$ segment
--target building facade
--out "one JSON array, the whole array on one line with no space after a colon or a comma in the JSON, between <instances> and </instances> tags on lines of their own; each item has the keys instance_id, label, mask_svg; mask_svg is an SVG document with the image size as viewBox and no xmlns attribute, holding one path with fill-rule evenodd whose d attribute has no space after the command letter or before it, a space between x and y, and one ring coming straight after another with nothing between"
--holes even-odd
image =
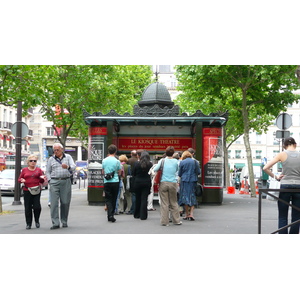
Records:
<instances>
[{"instance_id":1,"label":"building facade","mask_svg":"<svg viewBox=\"0 0 300 300\"><path fill-rule=\"evenodd\" d=\"M15 137L13 134L12 129L17 120L17 109L13 107L4 105L0 105L0 170L7 168L14 168L16 150L15 143ZM31 153L30 148L30 143L32 138L33 132L32 128L30 126L30 120L33 115L32 109L28 110L28 111L26 116L22 118L22 122L23 122L28 126L29 130L27 135L22 139L21 154L22 165L26 165L26 160L27 156Z\"/></svg>"},{"instance_id":2,"label":"building facade","mask_svg":"<svg viewBox=\"0 0 300 300\"><path fill-rule=\"evenodd\" d=\"M251 147L253 164L258 165L262 164L262 159L266 158L269 162L276 154L282 151L282 139L276 138L276 131L280 130L276 124L276 118L274 121L268 128L267 133L260 134L256 132L250 132L250 143ZM230 166L230 169L234 169L234 165L237 168L241 168L247 164L246 151L244 144L243 136L242 136L232 144L228 151L228 158ZM287 113L291 116L292 122L292 126L285 131L288 131L290 136L294 138L299 145L300 143L300 103L295 102L287 107ZM296 92L300 95L300 90Z\"/></svg>"}]
</instances>

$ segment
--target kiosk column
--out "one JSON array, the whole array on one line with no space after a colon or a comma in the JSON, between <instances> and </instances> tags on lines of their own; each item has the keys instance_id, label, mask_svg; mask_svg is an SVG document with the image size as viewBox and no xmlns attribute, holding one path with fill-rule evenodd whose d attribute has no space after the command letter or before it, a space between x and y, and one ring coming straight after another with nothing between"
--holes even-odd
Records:
<instances>
[{"instance_id":1,"label":"kiosk column","mask_svg":"<svg viewBox=\"0 0 300 300\"><path fill-rule=\"evenodd\" d=\"M107 147L107 127L91 126L89 128L89 134L88 157L88 191L87 195L88 197L88 201L90 205L98 205L104 202L103 196L104 182L104 178L102 172L102 162L105 156L105 150Z\"/></svg>"},{"instance_id":2,"label":"kiosk column","mask_svg":"<svg viewBox=\"0 0 300 300\"><path fill-rule=\"evenodd\" d=\"M203 150L202 148L203 166L202 174L203 182L203 203L209 203L222 204L223 198L223 167L224 163L223 158L223 151L222 128L208 127L210 128L203 128L202 134L203 138Z\"/></svg>"}]
</instances>

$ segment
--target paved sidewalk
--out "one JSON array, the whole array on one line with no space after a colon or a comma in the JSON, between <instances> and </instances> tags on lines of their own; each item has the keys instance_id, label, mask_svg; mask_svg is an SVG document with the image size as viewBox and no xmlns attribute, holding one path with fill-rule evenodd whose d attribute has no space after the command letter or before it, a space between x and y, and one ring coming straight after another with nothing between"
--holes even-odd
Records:
<instances>
[{"instance_id":1,"label":"paved sidewalk","mask_svg":"<svg viewBox=\"0 0 300 300\"><path fill-rule=\"evenodd\" d=\"M134 219L132 215L117 215L115 223L107 222L106 213L103 206L89 206L87 200L87 190L73 190L73 193L69 216L68 228L62 228L55 230L50 230L51 225L50 210L47 205L47 200L48 192L43 190L41 199L42 209L40 221L41 227L36 230L34 222L31 230L26 230L24 211L24 205L19 205L3 204L3 211L12 211L14 212L0 215L0 233L3 234L258 234L258 198L252 198L248 195L232 194L224 193L223 205L200 205L194 212L195 221L183 221L183 225L179 226L170 223L170 227L160 226L160 210L157 201L155 204L156 211L149 211L148 218L145 222L138 219ZM277 229L277 205L275 201L271 200L263 199L262 212L262 233L265 234L273 232Z\"/></svg>"}]
</instances>

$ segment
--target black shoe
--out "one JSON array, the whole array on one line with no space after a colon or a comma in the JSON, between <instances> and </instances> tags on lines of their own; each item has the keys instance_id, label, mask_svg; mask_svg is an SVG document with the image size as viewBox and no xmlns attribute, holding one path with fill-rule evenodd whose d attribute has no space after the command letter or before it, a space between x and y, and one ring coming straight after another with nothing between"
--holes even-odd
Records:
<instances>
[{"instance_id":1,"label":"black shoe","mask_svg":"<svg viewBox=\"0 0 300 300\"><path fill-rule=\"evenodd\" d=\"M40 223L36 222L36 228L40 228Z\"/></svg>"},{"instance_id":2,"label":"black shoe","mask_svg":"<svg viewBox=\"0 0 300 300\"><path fill-rule=\"evenodd\" d=\"M31 229L31 225L27 225L26 228L27 229Z\"/></svg>"},{"instance_id":3,"label":"black shoe","mask_svg":"<svg viewBox=\"0 0 300 300\"><path fill-rule=\"evenodd\" d=\"M59 227L61 226L57 226L53 225L50 229L52 230L57 229L61 228Z\"/></svg>"},{"instance_id":4,"label":"black shoe","mask_svg":"<svg viewBox=\"0 0 300 300\"><path fill-rule=\"evenodd\" d=\"M116 222L116 219L113 217L111 217L107 220L111 222Z\"/></svg>"},{"instance_id":5,"label":"black shoe","mask_svg":"<svg viewBox=\"0 0 300 300\"><path fill-rule=\"evenodd\" d=\"M67 224L63 224L62 226L63 228L67 228L69 226Z\"/></svg>"}]
</instances>

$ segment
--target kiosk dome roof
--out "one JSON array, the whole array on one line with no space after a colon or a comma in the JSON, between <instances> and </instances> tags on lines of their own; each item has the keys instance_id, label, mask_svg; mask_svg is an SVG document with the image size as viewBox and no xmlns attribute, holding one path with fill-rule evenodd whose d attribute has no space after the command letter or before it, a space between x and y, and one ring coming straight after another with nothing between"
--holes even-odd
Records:
<instances>
[{"instance_id":1,"label":"kiosk dome roof","mask_svg":"<svg viewBox=\"0 0 300 300\"><path fill-rule=\"evenodd\" d=\"M142 96L142 100L138 102L138 105L142 107L145 106L152 106L156 104L160 106L164 106L173 107L174 103L172 102L171 97L168 90L167 89L164 85L157 82L150 84L144 91Z\"/></svg>"}]
</instances>

